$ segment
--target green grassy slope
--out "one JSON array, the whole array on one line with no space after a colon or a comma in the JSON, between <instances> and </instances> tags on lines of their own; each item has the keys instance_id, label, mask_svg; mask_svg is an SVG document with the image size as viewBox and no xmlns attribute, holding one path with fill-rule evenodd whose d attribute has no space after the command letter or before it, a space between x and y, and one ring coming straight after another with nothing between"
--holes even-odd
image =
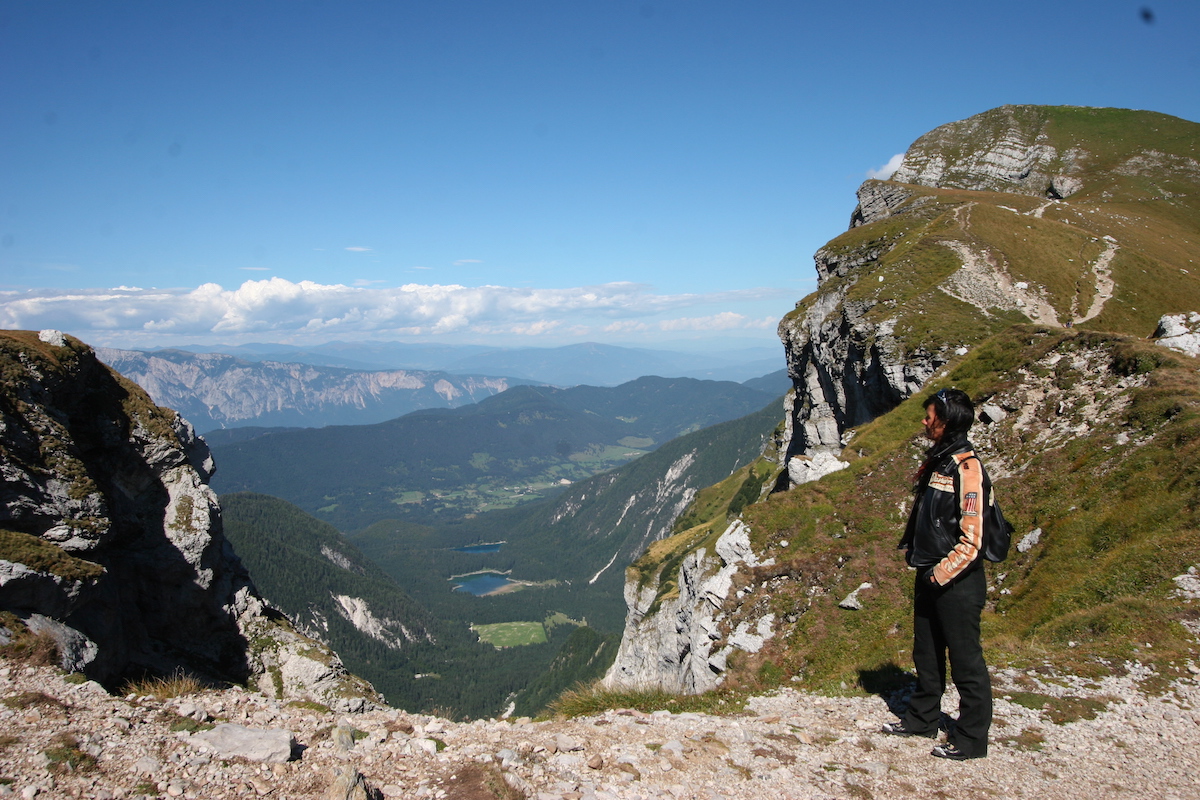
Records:
<instances>
[{"instance_id":1,"label":"green grassy slope","mask_svg":"<svg viewBox=\"0 0 1200 800\"><path fill-rule=\"evenodd\" d=\"M1037 668L1047 663L1082 675L1121 671L1128 660L1154 664L1162 676L1177 675L1197 647L1182 623L1196 620L1198 613L1174 600L1172 579L1200 560L1200 385L1194 361L1129 337L1021 326L992 338L928 388L955 385L1010 410L1003 422L976 426L973 438L996 477L997 494L1016 529L1015 541L1040 527L1041 540L1024 554L1014 548L1005 564L989 566L990 601L985 616L985 646L992 662ZM925 444L917 435L921 398L914 398L861 429L842 454L851 468L750 506L744 513L757 545L780 562L741 579L755 592L730 606L730 623L773 610L785 624L763 652L734 669L735 682L758 686L797 674L807 685L829 690L849 684L871 688L879 677L908 669L911 574L895 547L903 528L911 478ZM872 584L861 612L840 610L837 601L864 581Z\"/></svg>"},{"instance_id":2,"label":"green grassy slope","mask_svg":"<svg viewBox=\"0 0 1200 800\"><path fill-rule=\"evenodd\" d=\"M1078 176L1083 187L1065 200L1052 201L1012 186L1010 191L983 191L952 187L977 183L950 169L940 188L890 183L910 195L891 217L845 231L822 248L836 258L882 249L884 255L849 274L829 279L787 316L802 317L819 297L845 288L847 302L866 309L866 322L895 321L895 331L906 354L968 346L1028 318L1015 308L982 310L940 289L963 262L951 245L961 244L1047 301L1063 324L1086 316L1096 293L1095 263L1112 242L1116 247L1110 267L1116 290L1099 315L1075 324L1085 328L1149 336L1161 315L1200 308L1200 124L1152 112L1064 107L1019 107L1017 116L1060 154L1072 154L1073 162L1050 165ZM1008 119L999 110L976 117L972 127L921 138L907 157L962 159L992 144L1003 130L988 126Z\"/></svg>"}]
</instances>

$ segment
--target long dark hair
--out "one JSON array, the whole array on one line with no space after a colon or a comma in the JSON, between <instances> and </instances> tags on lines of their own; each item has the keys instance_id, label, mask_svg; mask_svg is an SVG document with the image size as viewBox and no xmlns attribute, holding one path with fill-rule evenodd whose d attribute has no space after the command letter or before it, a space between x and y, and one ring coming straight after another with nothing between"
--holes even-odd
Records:
<instances>
[{"instance_id":1,"label":"long dark hair","mask_svg":"<svg viewBox=\"0 0 1200 800\"><path fill-rule=\"evenodd\" d=\"M942 437L942 442L957 441L965 438L974 421L975 411L973 402L966 393L958 389L942 389L928 396L923 406L927 409L932 406L938 419L945 423L945 431Z\"/></svg>"},{"instance_id":2,"label":"long dark hair","mask_svg":"<svg viewBox=\"0 0 1200 800\"><path fill-rule=\"evenodd\" d=\"M933 467L948 453L953 452L967 438L967 434L974 421L974 404L966 393L957 389L942 389L928 396L922 407L926 409L932 407L937 418L945 424L945 429L939 441L934 443L927 451L925 460L914 476L914 492L919 493L924 490Z\"/></svg>"}]
</instances>

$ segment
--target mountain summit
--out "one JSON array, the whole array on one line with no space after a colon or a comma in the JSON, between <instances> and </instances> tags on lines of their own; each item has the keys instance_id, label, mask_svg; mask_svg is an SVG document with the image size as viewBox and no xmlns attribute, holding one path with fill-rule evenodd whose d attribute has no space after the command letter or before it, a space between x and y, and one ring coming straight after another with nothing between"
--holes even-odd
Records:
<instances>
[{"instance_id":1,"label":"mountain summit","mask_svg":"<svg viewBox=\"0 0 1200 800\"><path fill-rule=\"evenodd\" d=\"M919 389L942 367L997 332L1021 322L1150 336L1161 315L1200 308L1198 215L1200 206L1200 125L1154 112L1072 107L1007 106L938 128L916 140L890 181L867 181L860 187L850 229L814 254L820 284L778 327L796 389L789 457L793 484L824 475L833 465L828 456L843 447L843 433L886 412Z\"/></svg>"}]
</instances>

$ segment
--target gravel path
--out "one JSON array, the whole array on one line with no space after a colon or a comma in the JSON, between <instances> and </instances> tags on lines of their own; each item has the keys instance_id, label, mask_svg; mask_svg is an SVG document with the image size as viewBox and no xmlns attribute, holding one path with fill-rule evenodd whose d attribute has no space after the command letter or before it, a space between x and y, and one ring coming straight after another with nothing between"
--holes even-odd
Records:
<instances>
[{"instance_id":1,"label":"gravel path","mask_svg":"<svg viewBox=\"0 0 1200 800\"><path fill-rule=\"evenodd\" d=\"M169 700L111 697L95 684L71 684L57 670L8 664L0 670L0 797L91 798L393 798L484 800L503 794L535 800L600 800L800 798L1177 798L1200 798L1200 669L1160 696L1146 696L1136 688L1146 672L1135 669L1129 677L1093 682L1068 677L1036 678L1009 670L996 673L996 724L989 758L959 763L930 757L931 741L882 735L879 724L895 717L880 697L824 697L790 689L750 699L746 712L729 716L619 710L592 717L543 722L479 720L465 724L386 708L348 717L307 710L242 691L207 692ZM294 746L280 758L248 750L241 756L217 753L188 731L171 731L200 719L237 725L250 738L288 731ZM1055 724L1048 710L1028 708L1030 692L1061 699L1063 707L1102 709L1094 718Z\"/></svg>"}]
</instances>

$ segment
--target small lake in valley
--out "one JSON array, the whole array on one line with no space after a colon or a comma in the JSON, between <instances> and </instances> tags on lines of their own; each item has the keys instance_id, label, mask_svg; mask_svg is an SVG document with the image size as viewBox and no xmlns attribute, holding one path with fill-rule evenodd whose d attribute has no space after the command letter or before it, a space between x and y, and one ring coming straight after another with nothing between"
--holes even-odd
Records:
<instances>
[{"instance_id":1,"label":"small lake in valley","mask_svg":"<svg viewBox=\"0 0 1200 800\"><path fill-rule=\"evenodd\" d=\"M454 583L453 591L460 591L469 593L475 596L484 596L498 591L514 583L506 575L496 572L480 572L468 575L453 576L449 579Z\"/></svg>"},{"instance_id":2,"label":"small lake in valley","mask_svg":"<svg viewBox=\"0 0 1200 800\"><path fill-rule=\"evenodd\" d=\"M486 543L466 546L462 547L452 548L455 552L472 553L494 553L499 551L505 542L497 542L493 543Z\"/></svg>"}]
</instances>

